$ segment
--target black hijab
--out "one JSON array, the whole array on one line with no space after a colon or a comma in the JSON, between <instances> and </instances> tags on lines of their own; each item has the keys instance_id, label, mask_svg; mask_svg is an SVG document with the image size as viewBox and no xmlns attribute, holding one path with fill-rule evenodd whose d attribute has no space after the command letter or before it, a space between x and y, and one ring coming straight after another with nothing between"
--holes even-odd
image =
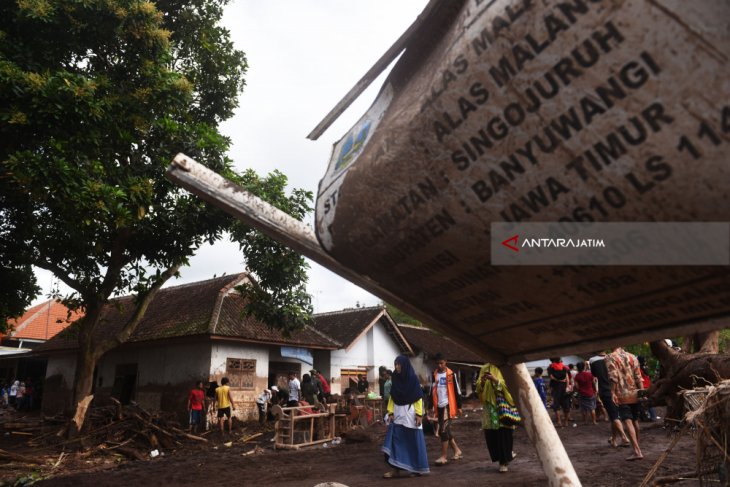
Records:
<instances>
[{"instance_id":1,"label":"black hijab","mask_svg":"<svg viewBox=\"0 0 730 487\"><path fill-rule=\"evenodd\" d=\"M409 405L414 403L423 397L423 393L417 376L408 358L400 354L394 361L400 365L400 373L394 371L392 377L391 396L395 404L400 405Z\"/></svg>"}]
</instances>

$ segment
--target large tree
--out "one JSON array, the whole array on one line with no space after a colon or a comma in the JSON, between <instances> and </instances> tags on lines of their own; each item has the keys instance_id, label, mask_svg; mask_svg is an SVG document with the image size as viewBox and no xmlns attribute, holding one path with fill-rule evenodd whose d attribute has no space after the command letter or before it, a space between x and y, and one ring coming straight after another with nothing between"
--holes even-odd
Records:
<instances>
[{"instance_id":1,"label":"large tree","mask_svg":"<svg viewBox=\"0 0 730 487\"><path fill-rule=\"evenodd\" d=\"M228 32L219 25L226 0L163 0L156 2L132 0L10 0L0 3L0 202L0 240L13 236L0 259L25 272L31 264L49 270L74 291L63 299L70 308L81 308L86 314L77 325L79 344L74 390L75 404L90 394L93 369L101 356L130 337L156 292L204 242L213 242L229 234L237 237L247 257L247 264L273 304L283 305L284 313L265 306L255 310L270 324L288 330L302 325L312 311L304 291L304 259L243 226L164 179L164 170L174 153L184 152L300 218L309 211L311 194L299 190L285 196L286 178L278 172L262 179L250 170L237 175L226 155L230 141L219 133L218 125L233 114L247 67L245 55L233 47ZM93 337L104 305L114 296L131 292L137 294L135 314L117 336L99 342Z\"/></svg>"},{"instance_id":2,"label":"large tree","mask_svg":"<svg viewBox=\"0 0 730 487\"><path fill-rule=\"evenodd\" d=\"M659 376L649 389L648 394L654 404L668 406L667 416L677 419L683 418L683 407L682 398L679 394L681 390L713 384L730 377L730 350L721 351L720 346L720 337L727 334L728 330L724 330L701 333L685 337L683 349L670 347L664 340L651 342L650 349L661 365L661 371Z\"/></svg>"}]
</instances>

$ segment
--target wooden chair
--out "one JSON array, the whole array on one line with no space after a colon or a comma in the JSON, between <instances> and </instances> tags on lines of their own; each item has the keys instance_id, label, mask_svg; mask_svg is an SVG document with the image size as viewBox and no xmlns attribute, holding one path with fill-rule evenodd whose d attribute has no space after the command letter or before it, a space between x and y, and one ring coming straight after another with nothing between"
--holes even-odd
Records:
<instances>
[{"instance_id":1,"label":"wooden chair","mask_svg":"<svg viewBox=\"0 0 730 487\"><path fill-rule=\"evenodd\" d=\"M277 419L275 426L275 448L296 449L325 442L334 438L335 430L335 415L329 412L321 413L311 413L312 406L284 408L276 406L272 408L272 413ZM313 441L315 426L319 432L320 439ZM325 429L321 424L324 417L330 421Z\"/></svg>"}]
</instances>

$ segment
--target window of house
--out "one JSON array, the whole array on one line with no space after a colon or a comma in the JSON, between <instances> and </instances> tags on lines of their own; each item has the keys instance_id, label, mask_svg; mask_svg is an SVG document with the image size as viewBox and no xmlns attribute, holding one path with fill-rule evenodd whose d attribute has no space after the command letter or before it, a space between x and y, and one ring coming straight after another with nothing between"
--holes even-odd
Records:
<instances>
[{"instance_id":1,"label":"window of house","mask_svg":"<svg viewBox=\"0 0 730 487\"><path fill-rule=\"evenodd\" d=\"M233 388L254 389L254 382L256 367L256 359L228 358L226 362L226 374L230 381L230 386Z\"/></svg>"},{"instance_id":2,"label":"window of house","mask_svg":"<svg viewBox=\"0 0 730 487\"><path fill-rule=\"evenodd\" d=\"M364 375L367 377L368 372L366 368L357 368L353 369L340 369L341 384L341 388L342 394L348 388L357 388L359 375Z\"/></svg>"}]
</instances>

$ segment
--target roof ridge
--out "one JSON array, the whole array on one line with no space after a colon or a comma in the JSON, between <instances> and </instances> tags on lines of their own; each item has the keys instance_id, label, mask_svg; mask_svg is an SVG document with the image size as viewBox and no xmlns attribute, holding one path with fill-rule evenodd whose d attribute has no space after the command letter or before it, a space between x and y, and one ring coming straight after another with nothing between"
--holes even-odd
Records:
<instances>
[{"instance_id":1,"label":"roof ridge","mask_svg":"<svg viewBox=\"0 0 730 487\"><path fill-rule=\"evenodd\" d=\"M404 323L396 323L398 327L401 327L413 329L418 329L425 330L430 332L435 333L431 328L425 326L421 326Z\"/></svg>"},{"instance_id":2,"label":"roof ridge","mask_svg":"<svg viewBox=\"0 0 730 487\"><path fill-rule=\"evenodd\" d=\"M344 345L340 342L332 337L321 331L315 328L311 325L305 325L305 328L310 330L337 345L341 348L344 348Z\"/></svg>"},{"instance_id":3,"label":"roof ridge","mask_svg":"<svg viewBox=\"0 0 730 487\"><path fill-rule=\"evenodd\" d=\"M21 331L25 328L34 320L38 317L42 315L46 309L50 315L50 306L54 300L50 298L49 300L38 304L38 310L22 322L18 323L18 327L13 327L13 330L10 334L11 337ZM50 305L47 308L46 305Z\"/></svg>"},{"instance_id":4,"label":"roof ridge","mask_svg":"<svg viewBox=\"0 0 730 487\"><path fill-rule=\"evenodd\" d=\"M363 311L370 311L381 310L385 307L378 305L376 306L367 307L353 308L348 308L336 311L334 311L312 314L313 317L321 316L338 314L342 314L350 312Z\"/></svg>"},{"instance_id":5,"label":"roof ridge","mask_svg":"<svg viewBox=\"0 0 730 487\"><path fill-rule=\"evenodd\" d=\"M213 277L208 279L186 283L180 284L173 286L165 287L160 289L160 291L165 291L204 284L212 281L226 279L235 278L239 278L246 275L245 271L240 273L220 276L218 277Z\"/></svg>"},{"instance_id":6,"label":"roof ridge","mask_svg":"<svg viewBox=\"0 0 730 487\"><path fill-rule=\"evenodd\" d=\"M214 335L216 331L222 307L223 301L232 289L241 284L246 279L250 279L247 273L240 273L236 275L237 279L233 280L219 290L217 297L212 310L211 317L208 328L208 334Z\"/></svg>"},{"instance_id":7,"label":"roof ridge","mask_svg":"<svg viewBox=\"0 0 730 487\"><path fill-rule=\"evenodd\" d=\"M160 288L157 294L170 291L182 289L188 287L198 286L207 283L217 280L227 279L241 276L247 273L239 273L237 274L233 274L197 281L166 287ZM133 293L131 294L127 294L110 298L106 304L111 303L115 301L127 299L133 299L137 297L137 294Z\"/></svg>"}]
</instances>

